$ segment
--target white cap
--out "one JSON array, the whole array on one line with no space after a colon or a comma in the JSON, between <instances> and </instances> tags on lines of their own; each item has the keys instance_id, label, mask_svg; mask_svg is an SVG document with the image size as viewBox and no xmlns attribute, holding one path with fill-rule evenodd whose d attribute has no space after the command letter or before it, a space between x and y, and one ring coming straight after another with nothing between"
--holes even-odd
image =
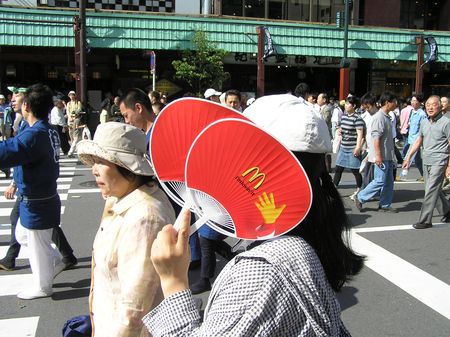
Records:
<instances>
[{"instance_id":1,"label":"white cap","mask_svg":"<svg viewBox=\"0 0 450 337\"><path fill-rule=\"evenodd\" d=\"M5 99L5 96L1 94L0 95L0 99Z\"/></svg>"},{"instance_id":2,"label":"white cap","mask_svg":"<svg viewBox=\"0 0 450 337\"><path fill-rule=\"evenodd\" d=\"M289 94L272 95L259 98L245 110L243 114L257 125L275 137L289 149L293 151L315 153L332 153L331 140L326 122L321 116L314 111L312 106L306 104L304 100Z\"/></svg>"},{"instance_id":3,"label":"white cap","mask_svg":"<svg viewBox=\"0 0 450 337\"><path fill-rule=\"evenodd\" d=\"M69 91L68 96L72 95L76 95L75 91Z\"/></svg>"},{"instance_id":4,"label":"white cap","mask_svg":"<svg viewBox=\"0 0 450 337\"><path fill-rule=\"evenodd\" d=\"M210 88L206 90L204 94L204 97L207 99L212 96L220 96L222 93L215 90L216 89Z\"/></svg>"}]
</instances>

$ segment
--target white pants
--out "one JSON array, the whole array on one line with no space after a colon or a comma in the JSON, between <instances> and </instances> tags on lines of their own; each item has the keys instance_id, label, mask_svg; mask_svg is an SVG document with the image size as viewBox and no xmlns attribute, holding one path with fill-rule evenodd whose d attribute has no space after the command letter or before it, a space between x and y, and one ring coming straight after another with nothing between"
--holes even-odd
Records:
<instances>
[{"instance_id":1,"label":"white pants","mask_svg":"<svg viewBox=\"0 0 450 337\"><path fill-rule=\"evenodd\" d=\"M29 250L29 260L33 276L33 284L30 288L47 292L52 290L54 275L54 269L55 265L61 263L62 258L59 252L54 249L51 245L51 241L53 229L35 230L28 229L22 226L19 219L16 229L16 240L23 246L27 246Z\"/></svg>"}]
</instances>

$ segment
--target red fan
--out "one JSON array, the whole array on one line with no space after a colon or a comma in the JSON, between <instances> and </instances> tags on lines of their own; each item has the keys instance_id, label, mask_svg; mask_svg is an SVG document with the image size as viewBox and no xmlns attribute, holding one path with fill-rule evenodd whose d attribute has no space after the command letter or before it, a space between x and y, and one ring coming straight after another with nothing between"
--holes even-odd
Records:
<instances>
[{"instance_id":1,"label":"red fan","mask_svg":"<svg viewBox=\"0 0 450 337\"><path fill-rule=\"evenodd\" d=\"M278 236L289 231L301 222L309 211L312 201L312 194L309 181L303 168L294 155L274 138L250 122L236 119L224 119L213 123L202 131L191 146L186 163L186 185L190 198L202 215L210 220L208 224L219 232L242 239L254 240Z\"/></svg>"},{"instance_id":2,"label":"red fan","mask_svg":"<svg viewBox=\"0 0 450 337\"><path fill-rule=\"evenodd\" d=\"M156 119L152 129L150 144L150 153L153 166L156 175L165 191L179 204L183 206L186 196L185 179L184 175L186 158L189 150L193 142L199 133L207 126L213 122L225 118L236 118L248 120L246 117L236 111L219 104L201 99L195 98L182 98L171 103L164 108Z\"/></svg>"}]
</instances>

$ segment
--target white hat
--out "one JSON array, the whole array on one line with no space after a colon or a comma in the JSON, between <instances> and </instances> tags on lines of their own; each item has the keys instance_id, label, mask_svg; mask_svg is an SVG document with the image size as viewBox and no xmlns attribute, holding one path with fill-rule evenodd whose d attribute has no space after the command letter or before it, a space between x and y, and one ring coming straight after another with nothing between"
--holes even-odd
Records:
<instances>
[{"instance_id":1,"label":"white hat","mask_svg":"<svg viewBox=\"0 0 450 337\"><path fill-rule=\"evenodd\" d=\"M5 99L5 96L1 94L0 95L0 99Z\"/></svg>"},{"instance_id":2,"label":"white hat","mask_svg":"<svg viewBox=\"0 0 450 337\"><path fill-rule=\"evenodd\" d=\"M307 105L304 100L289 94L272 95L259 98L244 111L244 115L276 138L292 151L315 153L332 153L331 139L326 123L321 116L314 111L312 106Z\"/></svg>"},{"instance_id":3,"label":"white hat","mask_svg":"<svg viewBox=\"0 0 450 337\"><path fill-rule=\"evenodd\" d=\"M69 91L68 96L72 95L76 95L75 91L71 90L73 91Z\"/></svg>"},{"instance_id":4,"label":"white hat","mask_svg":"<svg viewBox=\"0 0 450 337\"><path fill-rule=\"evenodd\" d=\"M95 133L93 140L83 140L78 143L77 148L77 152L80 159L85 165L92 166L94 163L94 157L98 157L125 168L137 175L150 176L154 175L154 173L147 156L147 147L146 136L143 131L133 126L127 124L116 122L108 122L103 124L99 124Z\"/></svg>"},{"instance_id":5,"label":"white hat","mask_svg":"<svg viewBox=\"0 0 450 337\"><path fill-rule=\"evenodd\" d=\"M220 96L222 93L215 90L216 89L210 88L206 90L204 94L204 97L207 99L212 96Z\"/></svg>"}]
</instances>

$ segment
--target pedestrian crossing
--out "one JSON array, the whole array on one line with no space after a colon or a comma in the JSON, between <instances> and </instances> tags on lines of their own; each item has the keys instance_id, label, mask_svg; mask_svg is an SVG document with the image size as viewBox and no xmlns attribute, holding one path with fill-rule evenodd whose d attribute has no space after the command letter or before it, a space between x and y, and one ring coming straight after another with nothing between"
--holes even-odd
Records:
<instances>
[{"instance_id":1,"label":"pedestrian crossing","mask_svg":"<svg viewBox=\"0 0 450 337\"><path fill-rule=\"evenodd\" d=\"M35 337L39 322L39 316L27 317L8 318L0 316L0 336L17 337ZM11 225L9 217L15 201L6 199L3 195L3 193L10 183L11 179L5 179L4 175L0 175L0 242L3 242L0 246L0 258L4 257L7 251L10 238ZM30 284L32 276L30 268L22 270L17 274L14 272L2 272L0 276L0 303L3 296L15 296L21 290L25 288ZM67 202L71 185L75 175L75 171L81 168L76 168L78 160L74 159L65 158L60 160L60 176L57 182L57 188L62 203L61 214L63 216L66 208L65 203ZM17 262L24 259L28 259L29 256L27 247L21 247ZM98 192L98 189L89 189L90 193L93 190ZM64 221L62 217L62 226Z\"/></svg>"}]
</instances>

